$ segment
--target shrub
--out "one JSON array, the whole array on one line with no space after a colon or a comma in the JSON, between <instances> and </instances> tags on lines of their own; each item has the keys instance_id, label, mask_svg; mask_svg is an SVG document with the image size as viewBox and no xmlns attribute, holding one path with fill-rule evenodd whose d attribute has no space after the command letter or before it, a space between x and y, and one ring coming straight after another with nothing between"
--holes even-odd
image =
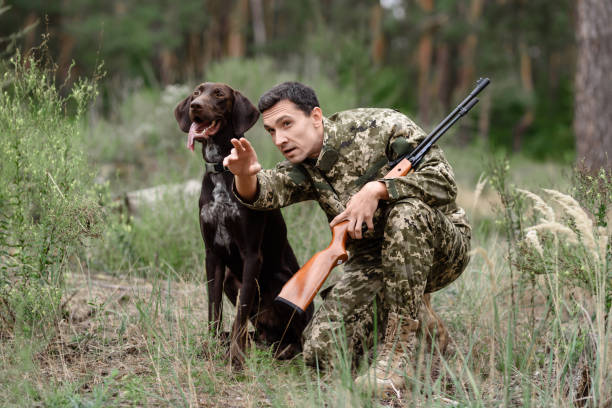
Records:
<instances>
[{"instance_id":1,"label":"shrub","mask_svg":"<svg viewBox=\"0 0 612 408\"><path fill-rule=\"evenodd\" d=\"M66 96L62 96L53 81L54 69L43 44L39 49L32 50L31 56L23 56L18 52L8 61L0 61L3 87L0 96L0 128L2 135L0 142L0 204L0 335L10 333L16 328L24 328L28 334L31 328L48 325L57 317L61 296L62 273L66 268L70 256L83 240L97 233L101 213L92 184L92 177L81 149L82 140L78 123L90 101L96 94L96 82L79 80Z\"/></svg>"},{"instance_id":2,"label":"shrub","mask_svg":"<svg viewBox=\"0 0 612 408\"><path fill-rule=\"evenodd\" d=\"M567 193L545 188L540 194L517 188L506 181L509 165L499 162L491 166L491 180L500 195L503 206L503 224L509 244L510 271L518 273L512 280L513 323L520 319L516 316L521 299L529 298L531 330L525 331L534 339L543 335L551 352L550 368L553 375L550 385L556 386L581 406L587 400L592 400L592 406L605 406L612 396L609 387L612 370L610 313L612 300L612 230L608 226L612 197L612 175L603 169L596 175L590 175L577 168L573 177L574 185ZM535 299L540 292L546 300L544 309L537 307Z\"/></svg>"}]
</instances>

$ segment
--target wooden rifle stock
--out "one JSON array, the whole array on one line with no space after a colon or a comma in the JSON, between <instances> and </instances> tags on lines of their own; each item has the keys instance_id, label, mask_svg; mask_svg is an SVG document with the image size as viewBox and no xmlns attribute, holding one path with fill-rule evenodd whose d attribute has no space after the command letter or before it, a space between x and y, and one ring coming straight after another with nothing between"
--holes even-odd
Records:
<instances>
[{"instance_id":1,"label":"wooden rifle stock","mask_svg":"<svg viewBox=\"0 0 612 408\"><path fill-rule=\"evenodd\" d=\"M347 238L348 221L344 221L332 227L332 240L329 246L325 249L316 253L303 267L299 269L285 285L275 300L288 305L300 313L303 313L313 300L334 267L346 261L348 257L345 246ZM392 168L383 178L388 179L404 176L415 169L429 149L450 127L470 110L479 101L475 96L489 84L490 80L487 78L479 79L475 88L424 140L409 154L399 158L391 163Z\"/></svg>"},{"instance_id":2,"label":"wooden rifle stock","mask_svg":"<svg viewBox=\"0 0 612 408\"><path fill-rule=\"evenodd\" d=\"M343 221L332 228L332 240L329 246L325 249L318 252L299 270L292 277L284 286L278 296L275 300L287 304L293 308L300 312L304 312L310 304L334 267L346 261L348 257L345 246L347 235L348 221Z\"/></svg>"},{"instance_id":3,"label":"wooden rifle stock","mask_svg":"<svg viewBox=\"0 0 612 408\"><path fill-rule=\"evenodd\" d=\"M348 226L348 221L343 221L332 227L332 240L329 246L325 249L316 253L303 267L299 269L283 287L281 291L275 300L286 304L302 313L306 310L335 266L339 265L346 261L348 257L345 246L348 234L347 230ZM412 168L411 164L405 157L384 177L388 179L406 175Z\"/></svg>"}]
</instances>

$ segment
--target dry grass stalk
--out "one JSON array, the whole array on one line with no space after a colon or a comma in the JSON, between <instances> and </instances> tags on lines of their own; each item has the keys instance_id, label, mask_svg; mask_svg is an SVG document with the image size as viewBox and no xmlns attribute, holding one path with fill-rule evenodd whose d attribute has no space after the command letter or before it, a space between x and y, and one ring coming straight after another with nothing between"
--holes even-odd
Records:
<instances>
[{"instance_id":1,"label":"dry grass stalk","mask_svg":"<svg viewBox=\"0 0 612 408\"><path fill-rule=\"evenodd\" d=\"M566 238L566 241L571 244L578 244L578 238L575 232L570 228L564 225L557 222L546 222L527 228L526 231L528 233L534 231L549 232L558 237L561 235Z\"/></svg>"},{"instance_id":2,"label":"dry grass stalk","mask_svg":"<svg viewBox=\"0 0 612 408\"><path fill-rule=\"evenodd\" d=\"M593 234L593 225L592 221L576 200L572 197L555 190L549 189L542 189L547 193L562 207L567 215L571 216L575 223L576 228L579 232L584 243L590 251L596 251L595 240Z\"/></svg>"},{"instance_id":3,"label":"dry grass stalk","mask_svg":"<svg viewBox=\"0 0 612 408\"><path fill-rule=\"evenodd\" d=\"M544 256L544 252L539 240L536 230L529 230L526 234L525 239L539 254L540 256Z\"/></svg>"},{"instance_id":4,"label":"dry grass stalk","mask_svg":"<svg viewBox=\"0 0 612 408\"><path fill-rule=\"evenodd\" d=\"M486 185L488 181L488 177L484 177L484 173L482 173L479 177L479 178L476 185L473 202L472 207L472 214L474 213L478 202L483 190Z\"/></svg>"},{"instance_id":5,"label":"dry grass stalk","mask_svg":"<svg viewBox=\"0 0 612 408\"><path fill-rule=\"evenodd\" d=\"M577 245L581 240L586 249L600 262L605 261L608 239L605 228L599 228L595 229L592 221L576 200L572 197L555 190L543 189L563 210L557 212L538 195L527 190L518 189L516 190L534 202L533 209L541 215L544 222L537 224L526 229L525 241L541 255L543 255L543 250L538 232L548 232L553 234L555 238L564 237L567 243ZM554 220L568 215L573 220L577 233L569 227Z\"/></svg>"},{"instance_id":6,"label":"dry grass stalk","mask_svg":"<svg viewBox=\"0 0 612 408\"><path fill-rule=\"evenodd\" d=\"M553 208L547 204L541 197L527 190L517 189L517 191L534 201L534 210L538 211L542 215L543 219L549 222L555 221L555 216Z\"/></svg>"}]
</instances>

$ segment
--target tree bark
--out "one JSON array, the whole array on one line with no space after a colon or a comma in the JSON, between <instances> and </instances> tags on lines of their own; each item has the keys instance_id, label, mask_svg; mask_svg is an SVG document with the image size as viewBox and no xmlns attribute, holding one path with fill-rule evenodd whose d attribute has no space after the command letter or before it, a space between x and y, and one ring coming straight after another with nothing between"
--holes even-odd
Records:
<instances>
[{"instance_id":1,"label":"tree bark","mask_svg":"<svg viewBox=\"0 0 612 408\"><path fill-rule=\"evenodd\" d=\"M490 121L491 111L491 92L485 92L481 98L479 119L478 120L478 126L479 138L483 140L487 145L489 138Z\"/></svg>"},{"instance_id":2,"label":"tree bark","mask_svg":"<svg viewBox=\"0 0 612 408\"><path fill-rule=\"evenodd\" d=\"M436 51L434 77L432 81L431 91L432 95L437 95L438 99L437 108L440 108L444 112L448 111L452 103L452 85L451 48L447 42L443 42L438 45ZM435 111L436 115L440 113Z\"/></svg>"},{"instance_id":3,"label":"tree bark","mask_svg":"<svg viewBox=\"0 0 612 408\"><path fill-rule=\"evenodd\" d=\"M612 82L609 77L612 70L612 2L608 0L577 0L577 67L575 81L575 106L574 129L576 137L577 159L579 163L584 159L584 166L594 172L601 168L612 169L612 109Z\"/></svg>"},{"instance_id":4,"label":"tree bark","mask_svg":"<svg viewBox=\"0 0 612 408\"><path fill-rule=\"evenodd\" d=\"M526 94L532 95L534 91L533 80L533 74L531 58L528 53L526 43L522 39L519 44L520 62L520 74L522 86ZM530 103L526 108L525 112L518 123L513 129L513 151L518 152L522 149L523 137L524 133L531 127L535 119L535 114L533 105Z\"/></svg>"},{"instance_id":5,"label":"tree bark","mask_svg":"<svg viewBox=\"0 0 612 408\"><path fill-rule=\"evenodd\" d=\"M248 0L238 0L235 5L235 7L230 16L230 24L227 49L227 55L231 57L242 57L245 55L246 45L246 41L244 33L245 22L247 21L248 7Z\"/></svg>"},{"instance_id":6,"label":"tree bark","mask_svg":"<svg viewBox=\"0 0 612 408\"><path fill-rule=\"evenodd\" d=\"M475 58L478 41L478 37L475 30L474 30L468 34L460 49L460 56L459 83L458 90L460 95L463 95L472 85L474 78ZM477 24L477 22L481 15L484 3L484 0L472 0L467 18L468 23L472 27Z\"/></svg>"},{"instance_id":7,"label":"tree bark","mask_svg":"<svg viewBox=\"0 0 612 408\"><path fill-rule=\"evenodd\" d=\"M384 60L385 52L385 41L382 26L383 9L379 2L375 5L371 9L370 19L371 45L371 52L372 60L376 66L380 66Z\"/></svg>"},{"instance_id":8,"label":"tree bark","mask_svg":"<svg viewBox=\"0 0 612 408\"><path fill-rule=\"evenodd\" d=\"M419 41L417 53L418 67L419 72L418 77L418 90L419 112L419 117L422 123L429 124L430 116L430 86L429 77L431 66L433 51L433 33L431 28L427 28L423 33ZM434 8L434 0L419 0L418 2L424 12L431 13Z\"/></svg>"},{"instance_id":9,"label":"tree bark","mask_svg":"<svg viewBox=\"0 0 612 408\"><path fill-rule=\"evenodd\" d=\"M38 34L37 30L30 30L25 36L24 47L24 51L29 52L35 46L35 42ZM38 18L35 13L31 12L27 16L25 24L23 26L24 30L37 22Z\"/></svg>"},{"instance_id":10,"label":"tree bark","mask_svg":"<svg viewBox=\"0 0 612 408\"><path fill-rule=\"evenodd\" d=\"M260 47L266 44L266 27L264 17L264 9L263 5L262 0L250 0L251 16L252 14L253 26L254 38L256 46Z\"/></svg>"}]
</instances>

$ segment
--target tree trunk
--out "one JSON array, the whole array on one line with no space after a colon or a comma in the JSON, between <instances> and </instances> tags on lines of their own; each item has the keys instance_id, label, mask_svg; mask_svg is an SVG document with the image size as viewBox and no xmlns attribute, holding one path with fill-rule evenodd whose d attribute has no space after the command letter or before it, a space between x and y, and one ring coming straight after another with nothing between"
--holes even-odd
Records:
<instances>
[{"instance_id":1,"label":"tree trunk","mask_svg":"<svg viewBox=\"0 0 612 408\"><path fill-rule=\"evenodd\" d=\"M371 52L372 60L376 66L380 66L384 59L385 51L385 42L382 27L382 22L383 12L381 4L378 3L372 7L370 17L371 47Z\"/></svg>"},{"instance_id":2,"label":"tree trunk","mask_svg":"<svg viewBox=\"0 0 612 408\"><path fill-rule=\"evenodd\" d=\"M264 17L264 9L263 5L262 0L250 0L251 16L252 14L254 36L255 44L258 48L266 44L266 27Z\"/></svg>"},{"instance_id":3,"label":"tree trunk","mask_svg":"<svg viewBox=\"0 0 612 408\"><path fill-rule=\"evenodd\" d=\"M427 28L422 34L418 45L417 56L419 73L418 76L418 92L419 116L420 120L423 124L428 125L430 118L430 96L429 75L431 68L431 63L433 51L433 33L431 28ZM418 0L422 10L428 13L432 12L434 8L434 0Z\"/></svg>"},{"instance_id":4,"label":"tree trunk","mask_svg":"<svg viewBox=\"0 0 612 408\"><path fill-rule=\"evenodd\" d=\"M228 37L227 55L231 57L242 57L245 55L246 43L244 31L245 24L247 20L248 8L248 0L238 0L235 5L235 7L232 11L230 18L230 25Z\"/></svg>"},{"instance_id":5,"label":"tree trunk","mask_svg":"<svg viewBox=\"0 0 612 408\"><path fill-rule=\"evenodd\" d=\"M177 60L175 54L171 50L166 47L162 47L158 54L159 66L159 72L161 82L164 86L176 82Z\"/></svg>"},{"instance_id":6,"label":"tree trunk","mask_svg":"<svg viewBox=\"0 0 612 408\"><path fill-rule=\"evenodd\" d=\"M436 52L434 76L432 83L431 91L432 95L437 95L438 99L438 108L441 108L442 112L448 111L451 105L452 93L452 86L451 55L450 45L446 42L442 42L437 48ZM440 112L435 112L436 116Z\"/></svg>"},{"instance_id":7,"label":"tree trunk","mask_svg":"<svg viewBox=\"0 0 612 408\"><path fill-rule=\"evenodd\" d=\"M612 169L612 112L610 108L612 104L612 83L609 76L612 71L612 2L608 0L577 0L577 67L575 81L575 106L574 129L576 137L577 157L578 162L584 161L584 166L594 172L601 168Z\"/></svg>"},{"instance_id":8,"label":"tree trunk","mask_svg":"<svg viewBox=\"0 0 612 408\"><path fill-rule=\"evenodd\" d=\"M37 38L37 34L38 34L37 30L30 30L25 37L24 45L26 52L30 52L35 45L35 42ZM38 19L35 13L31 12L27 17L24 25L23 26L24 30L34 24L38 21Z\"/></svg>"},{"instance_id":9,"label":"tree trunk","mask_svg":"<svg viewBox=\"0 0 612 408\"><path fill-rule=\"evenodd\" d=\"M213 0L205 1L206 7L206 11L210 17L210 24L208 24L206 29L201 35L200 55L203 48L202 65L205 66L212 61L221 59L227 55L228 43L231 22L230 21L230 15L231 11L235 10L235 3L242 1Z\"/></svg>"},{"instance_id":10,"label":"tree trunk","mask_svg":"<svg viewBox=\"0 0 612 408\"><path fill-rule=\"evenodd\" d=\"M527 94L533 94L534 90L533 81L533 74L531 58L528 54L527 46L525 42L521 41L519 45L520 59L520 74L522 87ZM529 129L533 123L535 118L534 106L530 103L519 122L513 129L513 152L519 152L522 148L523 134Z\"/></svg>"},{"instance_id":11,"label":"tree trunk","mask_svg":"<svg viewBox=\"0 0 612 408\"><path fill-rule=\"evenodd\" d=\"M264 7L263 5L265 27L266 27L267 38L272 39L276 38L276 9L277 7L276 0L264 0Z\"/></svg>"},{"instance_id":12,"label":"tree trunk","mask_svg":"<svg viewBox=\"0 0 612 408\"><path fill-rule=\"evenodd\" d=\"M474 30L468 34L460 49L460 56L459 83L458 90L460 95L463 95L467 90L471 88L474 78L475 58L478 39L476 32ZM467 20L470 26L472 27L476 24L482 13L484 0L472 0Z\"/></svg>"}]
</instances>

